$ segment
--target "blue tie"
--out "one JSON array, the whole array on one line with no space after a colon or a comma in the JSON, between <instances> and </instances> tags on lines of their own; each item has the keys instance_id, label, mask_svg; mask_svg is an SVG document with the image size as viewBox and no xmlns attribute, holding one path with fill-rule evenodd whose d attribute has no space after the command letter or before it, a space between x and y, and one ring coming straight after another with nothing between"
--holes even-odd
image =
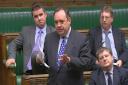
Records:
<instances>
[{"instance_id":1,"label":"blue tie","mask_svg":"<svg viewBox=\"0 0 128 85\"><path fill-rule=\"evenodd\" d=\"M42 45L41 41L41 37L43 33L43 31L41 29L38 33L38 34L35 45L34 46L33 51L40 51L41 45Z\"/></svg>"},{"instance_id":2,"label":"blue tie","mask_svg":"<svg viewBox=\"0 0 128 85\"><path fill-rule=\"evenodd\" d=\"M108 81L108 85L112 85L112 81L111 74L110 72L106 72L107 77L108 75L107 83Z\"/></svg>"},{"instance_id":3,"label":"blue tie","mask_svg":"<svg viewBox=\"0 0 128 85\"><path fill-rule=\"evenodd\" d=\"M38 33L38 34L34 47L32 51L32 55L35 51L42 51L40 50L42 42L41 44L41 38L43 31L41 29ZM31 63L31 55L27 65L29 71L30 70L32 69Z\"/></svg>"},{"instance_id":4,"label":"blue tie","mask_svg":"<svg viewBox=\"0 0 128 85\"><path fill-rule=\"evenodd\" d=\"M110 32L111 31L107 32L103 32L105 33L105 43L107 48L111 49L111 45L110 40L108 36L108 35Z\"/></svg>"},{"instance_id":5,"label":"blue tie","mask_svg":"<svg viewBox=\"0 0 128 85\"><path fill-rule=\"evenodd\" d=\"M61 63L60 61L61 60L59 60L64 53L66 44L66 40L67 39L63 38L61 43L60 48L58 52L57 59L57 64L59 68Z\"/></svg>"}]
</instances>

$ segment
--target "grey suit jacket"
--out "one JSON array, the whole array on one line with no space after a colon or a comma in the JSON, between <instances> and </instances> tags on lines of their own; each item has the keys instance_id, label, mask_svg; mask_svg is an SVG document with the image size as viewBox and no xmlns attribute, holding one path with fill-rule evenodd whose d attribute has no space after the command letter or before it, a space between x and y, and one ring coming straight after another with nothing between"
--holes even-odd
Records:
<instances>
[{"instance_id":1,"label":"grey suit jacket","mask_svg":"<svg viewBox=\"0 0 128 85\"><path fill-rule=\"evenodd\" d=\"M113 85L128 85L128 71L125 70L127 69L120 68L116 66L114 66L113 73ZM102 72L101 68L98 69L92 73L91 79L89 85L106 85L105 81L105 77L103 71Z\"/></svg>"},{"instance_id":2,"label":"grey suit jacket","mask_svg":"<svg viewBox=\"0 0 128 85\"><path fill-rule=\"evenodd\" d=\"M117 28L112 27L112 31L114 39L116 51L117 51L117 54L120 60L121 59L124 63L128 60L127 55L128 55L127 52L128 54L126 46L125 37L123 33ZM103 42L102 41L102 32L101 27L98 27L90 30L88 36L89 36L88 39L89 37L89 42L91 50L91 52L95 57L96 55L96 51L101 47L102 47Z\"/></svg>"},{"instance_id":3,"label":"grey suit jacket","mask_svg":"<svg viewBox=\"0 0 128 85\"><path fill-rule=\"evenodd\" d=\"M24 73L27 69L27 64L30 58L34 44L35 44L35 35L36 27L34 26L26 26L28 27L24 27L22 31L18 37L9 44L8 50L8 54L10 58L15 58L16 56L16 50L15 49L20 48L24 49L23 50L24 59L23 57L24 60L24 66L23 64L24 68ZM48 33L55 31L54 30L54 28L47 26L46 31Z\"/></svg>"},{"instance_id":4,"label":"grey suit jacket","mask_svg":"<svg viewBox=\"0 0 128 85\"><path fill-rule=\"evenodd\" d=\"M83 35L73 30L72 29L68 39L66 46L65 53L69 55L71 59L71 62L67 64L62 64L59 70L57 70L57 63L56 65L57 57L56 59L58 48L60 36L55 32L51 33L46 36L46 38L44 46L45 59L47 63L50 67L49 72L49 76L48 85L84 85L83 74L82 74L84 69L87 68L91 60L90 50L88 46L88 42L85 37L85 35Z\"/></svg>"}]
</instances>

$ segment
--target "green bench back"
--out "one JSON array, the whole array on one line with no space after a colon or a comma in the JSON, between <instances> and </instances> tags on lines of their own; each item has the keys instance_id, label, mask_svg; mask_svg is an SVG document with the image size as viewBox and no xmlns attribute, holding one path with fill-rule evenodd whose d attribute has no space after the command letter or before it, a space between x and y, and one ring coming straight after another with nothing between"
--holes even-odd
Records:
<instances>
[{"instance_id":1,"label":"green bench back","mask_svg":"<svg viewBox=\"0 0 128 85\"><path fill-rule=\"evenodd\" d=\"M29 8L0 8L0 33L16 32L20 32L23 26L29 25L33 25L34 24L33 19L31 15L31 9ZM69 9L71 14L72 20L72 27L75 29L89 29L95 27L99 24L99 13L100 7L96 6L98 7L93 6L95 7L85 6L87 7L70 7ZM113 23L115 26L120 28L121 27L128 27L128 16L127 18L128 12L128 7L127 5L125 6L113 6L115 19L114 18L114 23ZM52 15L55 8L53 7L54 8L50 7L52 8L46 8L47 12L48 12L47 23L49 25L50 25L54 26L53 17Z\"/></svg>"}]
</instances>

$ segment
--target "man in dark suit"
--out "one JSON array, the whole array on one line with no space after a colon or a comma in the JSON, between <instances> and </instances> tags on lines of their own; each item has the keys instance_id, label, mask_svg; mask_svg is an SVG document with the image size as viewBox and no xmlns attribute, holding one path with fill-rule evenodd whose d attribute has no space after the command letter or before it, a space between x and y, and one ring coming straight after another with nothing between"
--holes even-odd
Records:
<instances>
[{"instance_id":1,"label":"man in dark suit","mask_svg":"<svg viewBox=\"0 0 128 85\"><path fill-rule=\"evenodd\" d=\"M49 72L48 85L84 85L83 74L84 69L86 69L90 63L91 59L90 50L88 46L88 42L86 39L85 35L82 35L81 33L74 31L71 27L71 18L68 10L63 8L57 8L54 13L54 19L56 31L48 34L46 37L44 47L45 61L49 66Z\"/></svg>"},{"instance_id":2,"label":"man in dark suit","mask_svg":"<svg viewBox=\"0 0 128 85\"><path fill-rule=\"evenodd\" d=\"M23 49L24 59L23 57L24 61L24 72L27 74L31 74L42 73L43 71L42 67L38 64L36 65L36 63L32 64L34 65L36 66L32 66L31 65L31 60L32 60L31 58L33 54L33 51L35 51L34 48L37 47L36 44L37 40L38 42L39 31L42 31L40 32L44 34L40 35L41 46L39 48L40 51L43 52L44 44L44 42L46 34L51 32L55 30L54 29L46 24L46 22L47 14L45 10L42 6L41 4L37 3L33 3L32 8L32 14L35 24L35 26L32 26L24 27L22 31L18 37L9 44L8 51L9 58L6 62L7 67L8 66L15 63L16 51L16 49L20 47L21 48ZM31 68L33 67L37 68L35 69ZM36 73L35 71L36 69Z\"/></svg>"},{"instance_id":3,"label":"man in dark suit","mask_svg":"<svg viewBox=\"0 0 128 85\"><path fill-rule=\"evenodd\" d=\"M112 51L113 56L114 60L113 58L115 65L116 65L120 67L128 60L127 55L128 55L127 52L128 54L126 47L125 39L124 35L119 29L115 28L112 26L113 18L113 12L111 7L109 6L104 6L101 11L100 14L100 22L101 26L90 30L89 33L89 38L90 48L92 49L91 52L95 57L96 55L97 48L98 50L101 47L107 47L111 49Z\"/></svg>"},{"instance_id":4,"label":"man in dark suit","mask_svg":"<svg viewBox=\"0 0 128 85\"><path fill-rule=\"evenodd\" d=\"M127 70L120 67L116 66L113 65L113 60L112 51L109 49L105 47L102 47L97 51L96 56L97 54L97 58L100 68L99 68L92 73L91 79L89 85L128 85L128 72L126 71Z\"/></svg>"}]
</instances>

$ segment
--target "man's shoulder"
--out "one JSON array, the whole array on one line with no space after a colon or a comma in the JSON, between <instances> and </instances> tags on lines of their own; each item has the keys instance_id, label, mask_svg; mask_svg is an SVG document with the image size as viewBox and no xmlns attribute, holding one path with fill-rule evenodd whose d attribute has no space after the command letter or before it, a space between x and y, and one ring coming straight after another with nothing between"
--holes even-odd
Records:
<instances>
[{"instance_id":1,"label":"man's shoulder","mask_svg":"<svg viewBox=\"0 0 128 85\"><path fill-rule=\"evenodd\" d=\"M116 32L117 33L122 33L121 29L114 27L112 27L112 31Z\"/></svg>"},{"instance_id":2,"label":"man's shoulder","mask_svg":"<svg viewBox=\"0 0 128 85\"><path fill-rule=\"evenodd\" d=\"M46 30L47 30L48 33L56 31L54 30L56 29L52 26L47 26Z\"/></svg>"},{"instance_id":3,"label":"man's shoulder","mask_svg":"<svg viewBox=\"0 0 128 85\"><path fill-rule=\"evenodd\" d=\"M34 26L25 26L22 28L22 32L26 31L35 30L36 27Z\"/></svg>"},{"instance_id":4,"label":"man's shoulder","mask_svg":"<svg viewBox=\"0 0 128 85\"><path fill-rule=\"evenodd\" d=\"M56 31L54 31L49 33L46 35L46 39L47 37L51 38L49 37L55 37L55 35L57 35Z\"/></svg>"},{"instance_id":5,"label":"man's shoulder","mask_svg":"<svg viewBox=\"0 0 128 85\"><path fill-rule=\"evenodd\" d=\"M101 29L100 25L99 27L98 25L97 27L89 29L89 32L92 33L96 33L100 31Z\"/></svg>"},{"instance_id":6,"label":"man's shoulder","mask_svg":"<svg viewBox=\"0 0 128 85\"><path fill-rule=\"evenodd\" d=\"M85 36L87 34L83 33L79 32L80 31L74 30L72 28L71 32L73 35L80 36Z\"/></svg>"},{"instance_id":7,"label":"man's shoulder","mask_svg":"<svg viewBox=\"0 0 128 85\"><path fill-rule=\"evenodd\" d=\"M124 74L127 73L128 75L128 69L122 67L114 66L114 69L118 71L117 72L120 74Z\"/></svg>"}]
</instances>

